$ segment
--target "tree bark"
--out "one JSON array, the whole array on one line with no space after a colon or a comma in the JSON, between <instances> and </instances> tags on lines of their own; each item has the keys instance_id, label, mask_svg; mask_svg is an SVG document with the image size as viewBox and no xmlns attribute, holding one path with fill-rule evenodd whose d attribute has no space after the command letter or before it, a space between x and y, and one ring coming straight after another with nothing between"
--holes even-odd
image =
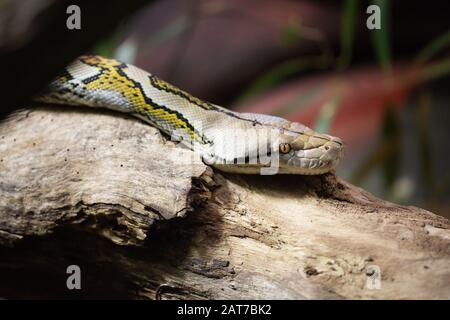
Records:
<instances>
[{"instance_id":1,"label":"tree bark","mask_svg":"<svg viewBox=\"0 0 450 320\"><path fill-rule=\"evenodd\" d=\"M58 298L203 299L386 299L450 299L450 222L446 219L416 207L402 206L381 200L331 174L319 176L252 176L220 173L203 164L198 155L171 142L157 130L140 121L121 114L99 110L41 106L16 113L0 124L0 296L6 298ZM81 266L82 290L68 290L66 286L68 265Z\"/></svg>"}]
</instances>

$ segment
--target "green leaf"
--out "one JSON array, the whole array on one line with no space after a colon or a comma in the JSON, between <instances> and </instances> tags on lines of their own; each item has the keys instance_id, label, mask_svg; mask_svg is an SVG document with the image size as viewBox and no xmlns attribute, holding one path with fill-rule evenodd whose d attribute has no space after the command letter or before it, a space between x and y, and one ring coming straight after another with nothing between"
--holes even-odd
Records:
<instances>
[{"instance_id":1,"label":"green leaf","mask_svg":"<svg viewBox=\"0 0 450 320\"><path fill-rule=\"evenodd\" d=\"M105 38L95 45L92 50L94 54L107 57L113 57L114 51L116 47L118 44L121 33L121 31L120 30L116 30L110 35Z\"/></svg>"},{"instance_id":2,"label":"green leaf","mask_svg":"<svg viewBox=\"0 0 450 320\"><path fill-rule=\"evenodd\" d=\"M421 71L419 77L420 75L420 80L425 82L437 79L438 78L446 75L450 73L450 58L448 58L433 63L428 65L424 68Z\"/></svg>"},{"instance_id":3,"label":"green leaf","mask_svg":"<svg viewBox=\"0 0 450 320\"><path fill-rule=\"evenodd\" d=\"M386 156L385 160L382 165L383 169L385 189L388 190L392 187L399 175L400 163L401 132L399 115L393 106L387 106L385 109L382 132L383 141L387 142L388 141L393 143L396 147L391 150Z\"/></svg>"},{"instance_id":4,"label":"green leaf","mask_svg":"<svg viewBox=\"0 0 450 320\"><path fill-rule=\"evenodd\" d=\"M286 25L282 28L281 33L281 40L283 45L287 47L291 47L295 45L299 42L302 37L302 27L299 21L295 19L290 19Z\"/></svg>"},{"instance_id":5,"label":"green leaf","mask_svg":"<svg viewBox=\"0 0 450 320\"><path fill-rule=\"evenodd\" d=\"M450 45L450 30L448 30L448 31L435 38L427 45L423 48L417 56L416 61L418 63L423 63L429 60L440 51L447 46Z\"/></svg>"},{"instance_id":6,"label":"green leaf","mask_svg":"<svg viewBox=\"0 0 450 320\"><path fill-rule=\"evenodd\" d=\"M315 128L314 129L319 132L326 133L328 132L335 115L336 111L340 104L341 100L341 96L337 96L327 102L322 106L321 111L316 122Z\"/></svg>"},{"instance_id":7,"label":"green leaf","mask_svg":"<svg viewBox=\"0 0 450 320\"><path fill-rule=\"evenodd\" d=\"M304 57L293 59L283 62L266 72L250 84L243 92L237 100L241 103L251 98L268 90L291 77L292 76L299 74L304 71L312 69L323 69L330 65L330 61L329 57L321 56L314 56L312 57Z\"/></svg>"},{"instance_id":8,"label":"green leaf","mask_svg":"<svg viewBox=\"0 0 450 320\"><path fill-rule=\"evenodd\" d=\"M349 66L352 59L353 43L354 43L355 25L356 17L358 5L358 0L345 0L344 7L341 18L341 26L340 43L341 51L340 56L338 59L338 68L341 70L346 68Z\"/></svg>"},{"instance_id":9,"label":"green leaf","mask_svg":"<svg viewBox=\"0 0 450 320\"><path fill-rule=\"evenodd\" d=\"M380 6L381 16L381 29L370 30L372 37L373 44L378 61L382 68L387 72L391 72L391 58L390 39L389 35L390 31L390 0L373 0L372 4Z\"/></svg>"}]
</instances>

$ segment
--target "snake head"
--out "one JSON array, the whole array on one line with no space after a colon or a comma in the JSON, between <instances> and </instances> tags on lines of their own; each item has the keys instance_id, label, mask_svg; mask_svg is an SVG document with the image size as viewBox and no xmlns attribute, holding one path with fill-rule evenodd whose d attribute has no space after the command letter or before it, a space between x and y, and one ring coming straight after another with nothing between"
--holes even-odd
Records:
<instances>
[{"instance_id":1,"label":"snake head","mask_svg":"<svg viewBox=\"0 0 450 320\"><path fill-rule=\"evenodd\" d=\"M290 123L290 126L280 135L278 148L279 154L279 173L311 175L325 173L335 169L339 162L343 158L344 152L344 145L341 139L330 135L318 133L298 123Z\"/></svg>"},{"instance_id":2,"label":"snake head","mask_svg":"<svg viewBox=\"0 0 450 320\"><path fill-rule=\"evenodd\" d=\"M259 124L243 130L236 128L230 129L212 128L207 132L210 137L215 137L214 143L203 150L202 158L205 163L222 171L245 174L259 174L263 175L284 174L314 175L329 172L335 168L343 156L344 147L341 139L325 134L320 134L301 124L270 116L264 116L265 121L261 125L262 115L258 115Z\"/></svg>"}]
</instances>

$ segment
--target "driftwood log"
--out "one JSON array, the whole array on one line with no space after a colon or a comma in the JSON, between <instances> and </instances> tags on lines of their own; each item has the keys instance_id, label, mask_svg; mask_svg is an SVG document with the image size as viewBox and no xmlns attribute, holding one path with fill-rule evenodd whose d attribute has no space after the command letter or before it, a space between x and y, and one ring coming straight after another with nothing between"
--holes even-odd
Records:
<instances>
[{"instance_id":1,"label":"driftwood log","mask_svg":"<svg viewBox=\"0 0 450 320\"><path fill-rule=\"evenodd\" d=\"M150 126L130 117L108 111L64 108L49 106L30 108L17 113L0 124L0 298L50 298L215 299L336 299L357 298L380 299L446 299L450 298L450 222L444 218L415 207L400 206L379 199L331 174L313 177L293 176L248 176L219 173L202 164L197 154L179 147ZM66 286L68 265L79 265L82 277L82 290L68 290Z\"/></svg>"}]
</instances>

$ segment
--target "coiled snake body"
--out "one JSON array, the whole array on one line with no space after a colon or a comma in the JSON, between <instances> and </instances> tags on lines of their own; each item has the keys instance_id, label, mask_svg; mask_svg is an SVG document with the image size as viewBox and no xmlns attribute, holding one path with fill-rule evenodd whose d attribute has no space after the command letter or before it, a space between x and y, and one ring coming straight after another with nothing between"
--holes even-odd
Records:
<instances>
[{"instance_id":1,"label":"coiled snake body","mask_svg":"<svg viewBox=\"0 0 450 320\"><path fill-rule=\"evenodd\" d=\"M234 112L224 108L201 100L181 90L134 66L112 59L95 56L82 56L66 68L35 100L42 102L107 108L131 114L143 120L196 151L200 152L205 162L223 171L254 174L258 173L269 174L279 173L296 174L322 174L335 168L343 154L343 142L338 138L316 132L299 123L292 122L278 117L259 114Z\"/></svg>"}]
</instances>

